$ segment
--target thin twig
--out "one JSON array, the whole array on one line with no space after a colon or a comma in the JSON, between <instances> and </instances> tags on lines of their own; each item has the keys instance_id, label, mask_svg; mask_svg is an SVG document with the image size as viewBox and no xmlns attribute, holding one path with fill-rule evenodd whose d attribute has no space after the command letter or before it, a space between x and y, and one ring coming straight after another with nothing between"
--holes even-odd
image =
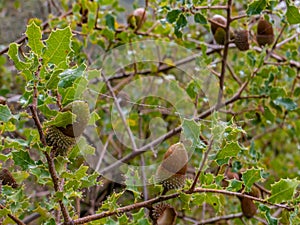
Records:
<instances>
[{"instance_id":1,"label":"thin twig","mask_svg":"<svg viewBox=\"0 0 300 225\"><path fill-rule=\"evenodd\" d=\"M192 192L195 188L200 175L204 167L210 151L211 151L213 142L213 138L211 138L208 145L206 152L205 150L204 156L198 171L190 188L189 191Z\"/></svg>"}]
</instances>

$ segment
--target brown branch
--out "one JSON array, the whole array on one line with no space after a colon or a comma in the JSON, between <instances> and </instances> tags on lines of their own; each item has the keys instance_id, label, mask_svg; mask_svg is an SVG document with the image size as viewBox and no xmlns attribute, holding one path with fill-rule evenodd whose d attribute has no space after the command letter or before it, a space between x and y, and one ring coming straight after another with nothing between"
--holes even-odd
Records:
<instances>
[{"instance_id":1,"label":"brown branch","mask_svg":"<svg viewBox=\"0 0 300 225\"><path fill-rule=\"evenodd\" d=\"M237 214L232 214L228 215L215 217L204 220L199 221L193 220L191 220L191 219L184 216L184 217L181 218L188 220L186 221L189 221L193 222L194 225L198 225L211 224L221 221L235 219L235 218L239 218L243 217L243 213L235 213Z\"/></svg>"},{"instance_id":2,"label":"brown branch","mask_svg":"<svg viewBox=\"0 0 300 225\"><path fill-rule=\"evenodd\" d=\"M142 207L147 207L155 203L165 201L171 199L177 198L180 194L181 193L173 193L175 194L166 195L153 198L152 199L141 202L136 203L126 206L115 209L117 210L111 211L107 211L77 219L72 222L75 224L82 224L97 220L103 218L115 215L117 215L137 209L144 208ZM184 191L185 194L202 193L210 193L221 194L231 196L241 197L250 199L264 204L273 206L284 209L290 211L294 210L294 207L290 207L286 205L282 204L276 204L268 202L267 200L255 197L238 192L233 192L225 190L214 189L206 188L197 188L192 191L191 193L188 189L188 191Z\"/></svg>"},{"instance_id":3,"label":"brown branch","mask_svg":"<svg viewBox=\"0 0 300 225\"><path fill-rule=\"evenodd\" d=\"M14 216L10 214L7 214L7 216L13 220L16 224L20 225L24 225L26 224L21 221L21 220ZM0 205L0 209L5 209L5 205L4 207L1 203Z\"/></svg>"},{"instance_id":4,"label":"brown branch","mask_svg":"<svg viewBox=\"0 0 300 225\"><path fill-rule=\"evenodd\" d=\"M222 100L223 96L224 85L226 68L227 64L227 59L229 47L230 33L231 14L231 10L232 0L228 0L227 7L227 21L225 31L226 33L225 38L225 42L223 52L222 63L220 76L219 87L218 102L217 107L218 109L221 105Z\"/></svg>"},{"instance_id":5,"label":"brown branch","mask_svg":"<svg viewBox=\"0 0 300 225\"><path fill-rule=\"evenodd\" d=\"M208 145L207 150L206 150L202 161L198 171L191 186L189 190L189 192L193 192L196 186L197 182L204 167L210 151L212 149L213 139L214 138L211 138Z\"/></svg>"}]
</instances>

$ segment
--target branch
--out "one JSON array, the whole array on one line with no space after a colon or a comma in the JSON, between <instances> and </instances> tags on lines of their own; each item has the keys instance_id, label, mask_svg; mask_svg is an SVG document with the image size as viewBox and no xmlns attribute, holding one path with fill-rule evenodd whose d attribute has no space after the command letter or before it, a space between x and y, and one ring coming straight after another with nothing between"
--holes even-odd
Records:
<instances>
[{"instance_id":1,"label":"branch","mask_svg":"<svg viewBox=\"0 0 300 225\"><path fill-rule=\"evenodd\" d=\"M103 218L111 216L116 215L145 207L147 207L153 204L158 202L162 202L167 200L176 198L181 194L179 193L176 193L168 195L160 196L153 198L152 199L130 205L118 208L116 210L112 211L107 211L77 219L72 222L75 224L82 224L97 220ZM268 205L275 206L279 208L282 208L287 210L290 211L294 210L294 207L290 207L286 205L282 204L277 204L271 203L266 200L255 197L241 193L237 192L233 192L225 190L212 189L206 188L197 188L191 192L188 190L183 192L186 194L201 193L210 193L221 194L230 196L234 196L246 198Z\"/></svg>"},{"instance_id":2,"label":"branch","mask_svg":"<svg viewBox=\"0 0 300 225\"><path fill-rule=\"evenodd\" d=\"M13 220L15 223L16 221L16 224L20 225L24 225L26 224L21 221L21 220L14 216L10 214L7 214L7 216ZM0 205L0 209L5 209L5 205L4 207L1 203Z\"/></svg>"},{"instance_id":3,"label":"branch","mask_svg":"<svg viewBox=\"0 0 300 225\"><path fill-rule=\"evenodd\" d=\"M222 64L220 76L219 86L218 103L217 107L218 109L221 104L223 96L224 85L225 75L227 63L227 59L229 47L230 33L231 14L231 10L232 0L228 0L227 7L227 21L225 31L226 32L225 39L224 49L223 51Z\"/></svg>"}]
</instances>

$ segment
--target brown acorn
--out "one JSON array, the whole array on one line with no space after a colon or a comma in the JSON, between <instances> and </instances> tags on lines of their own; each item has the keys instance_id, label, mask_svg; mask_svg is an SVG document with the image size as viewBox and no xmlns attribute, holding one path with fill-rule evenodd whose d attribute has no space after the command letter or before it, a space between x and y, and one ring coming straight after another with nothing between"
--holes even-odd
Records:
<instances>
[{"instance_id":1,"label":"brown acorn","mask_svg":"<svg viewBox=\"0 0 300 225\"><path fill-rule=\"evenodd\" d=\"M253 201L254 200L252 200L248 198L243 197L239 197L239 198L241 202L241 208L244 216L248 218L252 218L256 213L257 211L257 207ZM260 196L260 191L257 187L253 186L252 185L251 191L244 194L246 194L255 197L259 198Z\"/></svg>"},{"instance_id":2,"label":"brown acorn","mask_svg":"<svg viewBox=\"0 0 300 225\"><path fill-rule=\"evenodd\" d=\"M230 169L228 169L224 175L226 179L223 179L221 183L222 187L228 187L229 183L227 180L231 180L234 179L238 180L240 179L238 173L230 171Z\"/></svg>"},{"instance_id":3,"label":"brown acorn","mask_svg":"<svg viewBox=\"0 0 300 225\"><path fill-rule=\"evenodd\" d=\"M237 48L241 51L245 51L249 49L249 34L248 30L238 30L240 31L236 31L234 37L234 41Z\"/></svg>"},{"instance_id":4,"label":"brown acorn","mask_svg":"<svg viewBox=\"0 0 300 225\"><path fill-rule=\"evenodd\" d=\"M224 45L225 43L225 39L226 33L225 29L227 22L226 18L220 15L214 15L210 21L211 25L211 31L213 35L216 42L217 43L221 45ZM230 29L230 38L231 40L234 36L233 32Z\"/></svg>"},{"instance_id":5,"label":"brown acorn","mask_svg":"<svg viewBox=\"0 0 300 225\"><path fill-rule=\"evenodd\" d=\"M58 127L54 125L50 125L46 130L45 135L46 141L48 145L53 147L53 151L55 152L55 155L66 155L70 149L74 146L76 142L76 138L80 136L83 132L88 122L90 113L89 112L89 108L87 102L77 100L70 103L60 111L63 112L69 111L76 115L76 120L71 124L67 124L66 127Z\"/></svg>"},{"instance_id":6,"label":"brown acorn","mask_svg":"<svg viewBox=\"0 0 300 225\"><path fill-rule=\"evenodd\" d=\"M177 214L176 210L170 205L166 203L161 202L161 203L156 204L151 211L151 215L150 216L152 219L154 223L152 224L157 225L175 225Z\"/></svg>"},{"instance_id":7,"label":"brown acorn","mask_svg":"<svg viewBox=\"0 0 300 225\"><path fill-rule=\"evenodd\" d=\"M6 169L2 169L0 172L0 183L3 185L8 185L12 187L12 188L16 188L18 187L18 183L17 185L16 181L12 175L9 170Z\"/></svg>"},{"instance_id":8,"label":"brown acorn","mask_svg":"<svg viewBox=\"0 0 300 225\"><path fill-rule=\"evenodd\" d=\"M145 22L147 17L147 13L144 8L138 8L134 10L132 14L128 15L127 20L127 22L130 28L135 29L139 29Z\"/></svg>"},{"instance_id":9,"label":"brown acorn","mask_svg":"<svg viewBox=\"0 0 300 225\"><path fill-rule=\"evenodd\" d=\"M158 168L157 172L156 173L156 180L163 185L164 189L164 193L165 193L169 190L174 189L178 189L184 186L186 177L185 176L187 170L187 166L188 158L187 152L183 144L182 143L178 143L169 147L169 148L165 154L162 162Z\"/></svg>"},{"instance_id":10,"label":"brown acorn","mask_svg":"<svg viewBox=\"0 0 300 225\"><path fill-rule=\"evenodd\" d=\"M264 18L260 18L258 22L257 29L256 39L258 43L260 46L271 45L274 41L274 33L273 28L271 23L267 21Z\"/></svg>"}]
</instances>

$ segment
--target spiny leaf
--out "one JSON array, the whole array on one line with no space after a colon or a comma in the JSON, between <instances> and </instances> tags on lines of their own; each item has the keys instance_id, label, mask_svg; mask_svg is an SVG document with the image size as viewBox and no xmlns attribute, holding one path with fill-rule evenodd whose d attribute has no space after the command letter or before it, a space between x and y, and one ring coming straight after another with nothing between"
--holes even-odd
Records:
<instances>
[{"instance_id":1,"label":"spiny leaf","mask_svg":"<svg viewBox=\"0 0 300 225\"><path fill-rule=\"evenodd\" d=\"M30 168L30 167L35 165L35 163L30 157L29 153L20 149L17 150L12 152L14 163L19 166L24 170L26 170Z\"/></svg>"},{"instance_id":2,"label":"spiny leaf","mask_svg":"<svg viewBox=\"0 0 300 225\"><path fill-rule=\"evenodd\" d=\"M242 174L242 178L246 187L246 189L248 192L251 188L251 187L253 184L261 179L261 170L259 169L250 169L246 171Z\"/></svg>"},{"instance_id":3,"label":"spiny leaf","mask_svg":"<svg viewBox=\"0 0 300 225\"><path fill-rule=\"evenodd\" d=\"M13 43L9 45L8 55L13 61L18 71L19 70L25 70L29 68L30 64L31 63L27 63L20 60L18 53L18 49L19 45L15 43Z\"/></svg>"},{"instance_id":4,"label":"spiny leaf","mask_svg":"<svg viewBox=\"0 0 300 225\"><path fill-rule=\"evenodd\" d=\"M236 157L239 152L243 149L237 142L229 142L231 143L227 143L218 153L217 152L216 159L219 165L224 163L224 159L225 160L227 161L230 157Z\"/></svg>"},{"instance_id":5,"label":"spiny leaf","mask_svg":"<svg viewBox=\"0 0 300 225\"><path fill-rule=\"evenodd\" d=\"M249 4L247 9L246 12L248 16L259 14L265 9L267 5L267 1L265 0L256 0Z\"/></svg>"},{"instance_id":6,"label":"spiny leaf","mask_svg":"<svg viewBox=\"0 0 300 225\"><path fill-rule=\"evenodd\" d=\"M86 68L86 66L85 64L81 64L78 68L72 69L68 69L63 72L59 74L60 79L61 78L58 84L58 87L64 88L71 87L76 79L83 76L84 72Z\"/></svg>"},{"instance_id":7,"label":"spiny leaf","mask_svg":"<svg viewBox=\"0 0 300 225\"><path fill-rule=\"evenodd\" d=\"M297 7L293 6L288 6L286 14L287 18L287 21L291 24L299 24L300 22L300 16L299 9Z\"/></svg>"},{"instance_id":8,"label":"spiny leaf","mask_svg":"<svg viewBox=\"0 0 300 225\"><path fill-rule=\"evenodd\" d=\"M281 179L281 180L272 185L271 186L271 195L268 200L269 201L273 203L279 203L287 201L292 200L293 197L296 189L299 184L300 184L299 180L295 179Z\"/></svg>"},{"instance_id":9,"label":"spiny leaf","mask_svg":"<svg viewBox=\"0 0 300 225\"><path fill-rule=\"evenodd\" d=\"M57 29L56 31L52 31L49 37L46 41L47 48L43 56L44 60L44 63L52 63L58 66L61 62L66 62L68 54L72 51L71 46L71 39L72 35L70 27L67 27L63 29Z\"/></svg>"},{"instance_id":10,"label":"spiny leaf","mask_svg":"<svg viewBox=\"0 0 300 225\"><path fill-rule=\"evenodd\" d=\"M9 110L8 106L4 105L0 105L0 121L7 122L9 121L12 116L10 109Z\"/></svg>"},{"instance_id":11,"label":"spiny leaf","mask_svg":"<svg viewBox=\"0 0 300 225\"><path fill-rule=\"evenodd\" d=\"M50 121L44 123L45 126L54 125L57 127L65 127L69 124L72 124L76 119L76 115L69 111L65 112L58 112L58 113L55 118Z\"/></svg>"},{"instance_id":12,"label":"spiny leaf","mask_svg":"<svg viewBox=\"0 0 300 225\"><path fill-rule=\"evenodd\" d=\"M41 40L42 38L42 33L40 27L36 25L34 21L32 21L27 27L26 34L28 38L28 45L34 53L36 53L39 57L42 53L42 49L45 47Z\"/></svg>"}]
</instances>

